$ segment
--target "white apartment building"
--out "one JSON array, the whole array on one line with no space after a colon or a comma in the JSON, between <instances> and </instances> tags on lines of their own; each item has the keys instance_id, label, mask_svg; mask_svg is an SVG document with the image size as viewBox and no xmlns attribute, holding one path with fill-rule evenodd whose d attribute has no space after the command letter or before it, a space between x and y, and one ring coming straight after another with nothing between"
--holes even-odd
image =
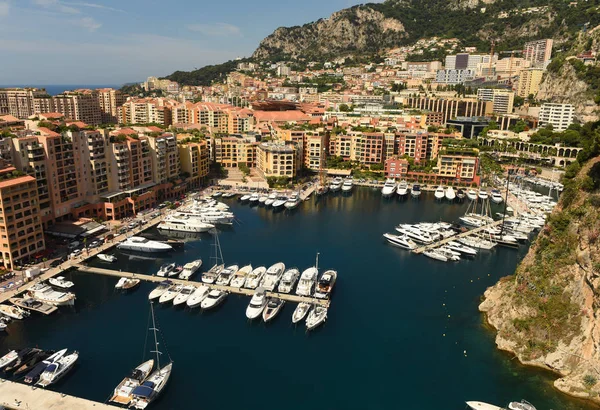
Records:
<instances>
[{"instance_id":1,"label":"white apartment building","mask_svg":"<svg viewBox=\"0 0 600 410\"><path fill-rule=\"evenodd\" d=\"M491 101L493 104L493 112L499 114L508 114L512 113L513 109L514 99L514 94L511 90L501 89L489 89L481 88L477 90L477 99L481 101Z\"/></svg>"},{"instance_id":2,"label":"white apartment building","mask_svg":"<svg viewBox=\"0 0 600 410\"><path fill-rule=\"evenodd\" d=\"M540 127L544 127L550 123L555 131L564 131L573 123L574 113L574 106L570 104L545 103L540 107L539 120Z\"/></svg>"},{"instance_id":3,"label":"white apartment building","mask_svg":"<svg viewBox=\"0 0 600 410\"><path fill-rule=\"evenodd\" d=\"M448 84L453 85L462 83L466 81L472 80L474 77L474 72L470 70L462 69L446 69L442 70L438 70L436 77L436 82L444 84Z\"/></svg>"}]
</instances>

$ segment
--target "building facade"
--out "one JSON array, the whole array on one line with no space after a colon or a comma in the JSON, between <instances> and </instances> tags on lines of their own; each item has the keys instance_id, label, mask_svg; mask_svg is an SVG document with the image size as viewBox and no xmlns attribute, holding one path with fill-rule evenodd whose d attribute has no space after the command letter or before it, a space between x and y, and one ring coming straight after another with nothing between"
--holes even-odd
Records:
<instances>
[{"instance_id":1,"label":"building facade","mask_svg":"<svg viewBox=\"0 0 600 410\"><path fill-rule=\"evenodd\" d=\"M548 125L552 125L553 129L557 131L564 131L573 123L574 113L574 106L570 104L545 103L540 107L539 118L539 123L542 128Z\"/></svg>"}]
</instances>

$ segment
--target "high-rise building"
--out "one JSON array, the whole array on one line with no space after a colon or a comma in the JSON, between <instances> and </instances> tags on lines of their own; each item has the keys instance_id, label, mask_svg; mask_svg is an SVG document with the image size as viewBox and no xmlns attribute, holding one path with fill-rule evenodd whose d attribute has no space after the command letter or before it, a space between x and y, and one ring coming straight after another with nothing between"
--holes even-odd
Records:
<instances>
[{"instance_id":1,"label":"high-rise building","mask_svg":"<svg viewBox=\"0 0 600 410\"><path fill-rule=\"evenodd\" d=\"M0 115L11 115L19 119L26 119L36 113L53 111L51 97L46 93L45 89L29 88L6 88L0 90ZM50 111L45 111L47 109Z\"/></svg>"},{"instance_id":2,"label":"high-rise building","mask_svg":"<svg viewBox=\"0 0 600 410\"><path fill-rule=\"evenodd\" d=\"M475 72L467 69L445 69L443 70L438 70L436 76L436 82L443 84L447 84L452 85L459 84L469 80L473 80Z\"/></svg>"},{"instance_id":3,"label":"high-rise building","mask_svg":"<svg viewBox=\"0 0 600 410\"><path fill-rule=\"evenodd\" d=\"M539 118L539 123L540 127L544 127L548 125L552 125L553 129L557 131L564 131L573 123L574 113L574 106L570 104L545 103L540 107Z\"/></svg>"},{"instance_id":4,"label":"high-rise building","mask_svg":"<svg viewBox=\"0 0 600 410\"><path fill-rule=\"evenodd\" d=\"M150 136L148 139L150 146L150 151L152 159L152 163L153 179L155 183L162 184L179 177L180 172L179 153L177 145L176 138L173 134L164 134L156 137Z\"/></svg>"},{"instance_id":5,"label":"high-rise building","mask_svg":"<svg viewBox=\"0 0 600 410\"><path fill-rule=\"evenodd\" d=\"M462 116L473 117L473 116L480 117L487 116L493 112L493 106L492 102L478 101L475 99L464 99L452 98L448 99L423 97L410 97L405 100L405 106L411 108L443 114L443 124L450 119Z\"/></svg>"},{"instance_id":6,"label":"high-rise building","mask_svg":"<svg viewBox=\"0 0 600 410\"><path fill-rule=\"evenodd\" d=\"M121 91L110 88L105 88L96 90L101 112L101 119L102 123L118 123L118 108L124 104L125 100L125 96Z\"/></svg>"},{"instance_id":7,"label":"high-rise building","mask_svg":"<svg viewBox=\"0 0 600 410\"><path fill-rule=\"evenodd\" d=\"M514 99L514 92L510 90L504 89L487 89L481 88L477 90L477 96L478 100L483 101L491 101L493 104L493 112L499 114L507 114L512 113L513 109Z\"/></svg>"},{"instance_id":8,"label":"high-rise building","mask_svg":"<svg viewBox=\"0 0 600 410\"><path fill-rule=\"evenodd\" d=\"M75 90L73 91L67 91L53 97L54 107L54 111L63 114L67 120L81 121L87 124L95 125L102 123L102 113L97 91L87 90Z\"/></svg>"},{"instance_id":9,"label":"high-rise building","mask_svg":"<svg viewBox=\"0 0 600 410\"><path fill-rule=\"evenodd\" d=\"M523 98L526 98L530 95L536 95L539 90L542 81L544 70L540 68L529 68L531 69L522 70L520 74L517 89L517 95Z\"/></svg>"},{"instance_id":10,"label":"high-rise building","mask_svg":"<svg viewBox=\"0 0 600 410\"><path fill-rule=\"evenodd\" d=\"M471 181L475 178L478 166L478 159L475 153L472 155L457 155L441 153L438 158L437 169L438 167L438 176L445 177L455 178L460 181L466 182Z\"/></svg>"},{"instance_id":11,"label":"high-rise building","mask_svg":"<svg viewBox=\"0 0 600 410\"><path fill-rule=\"evenodd\" d=\"M536 67L544 67L546 63L550 60L552 52L553 43L553 39L544 39L542 40L538 40L532 41L525 43L523 54L523 58L531 63L531 66Z\"/></svg>"},{"instance_id":12,"label":"high-rise building","mask_svg":"<svg viewBox=\"0 0 600 410\"><path fill-rule=\"evenodd\" d=\"M179 155L181 166L181 172L189 174L189 185L192 187L198 187L204 178L208 177L209 171L209 152L207 140L201 140L197 142L187 142L178 144ZM179 134L178 139L181 137Z\"/></svg>"},{"instance_id":13,"label":"high-rise building","mask_svg":"<svg viewBox=\"0 0 600 410\"><path fill-rule=\"evenodd\" d=\"M298 166L295 144L273 143L262 143L257 146L256 154L257 160L257 170L265 177L282 177L295 178Z\"/></svg>"}]
</instances>

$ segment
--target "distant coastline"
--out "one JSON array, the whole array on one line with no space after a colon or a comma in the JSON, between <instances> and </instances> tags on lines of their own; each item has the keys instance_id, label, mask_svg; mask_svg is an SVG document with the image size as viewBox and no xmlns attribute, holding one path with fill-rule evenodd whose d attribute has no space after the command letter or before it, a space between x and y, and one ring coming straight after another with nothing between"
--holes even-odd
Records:
<instances>
[{"instance_id":1,"label":"distant coastline","mask_svg":"<svg viewBox=\"0 0 600 410\"><path fill-rule=\"evenodd\" d=\"M97 84L93 85L87 84L82 85L80 84L74 84L52 85L35 85L19 84L17 85L0 85L0 88L32 87L35 88L45 88L48 93L52 96L60 94L65 91L84 88L94 89L99 88L113 88L118 89L123 86L119 84L112 84L108 85L104 84Z\"/></svg>"}]
</instances>

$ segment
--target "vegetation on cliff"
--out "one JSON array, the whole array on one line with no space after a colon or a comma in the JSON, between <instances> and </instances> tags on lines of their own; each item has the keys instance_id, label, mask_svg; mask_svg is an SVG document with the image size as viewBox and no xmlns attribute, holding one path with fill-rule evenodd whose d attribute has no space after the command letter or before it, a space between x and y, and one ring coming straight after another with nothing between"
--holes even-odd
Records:
<instances>
[{"instance_id":1,"label":"vegetation on cliff","mask_svg":"<svg viewBox=\"0 0 600 410\"><path fill-rule=\"evenodd\" d=\"M225 76L231 72L236 70L239 61L230 60L224 63L215 65L210 65L191 71L177 71L163 78L179 83L181 85L206 86L210 86L214 80L224 80Z\"/></svg>"}]
</instances>

